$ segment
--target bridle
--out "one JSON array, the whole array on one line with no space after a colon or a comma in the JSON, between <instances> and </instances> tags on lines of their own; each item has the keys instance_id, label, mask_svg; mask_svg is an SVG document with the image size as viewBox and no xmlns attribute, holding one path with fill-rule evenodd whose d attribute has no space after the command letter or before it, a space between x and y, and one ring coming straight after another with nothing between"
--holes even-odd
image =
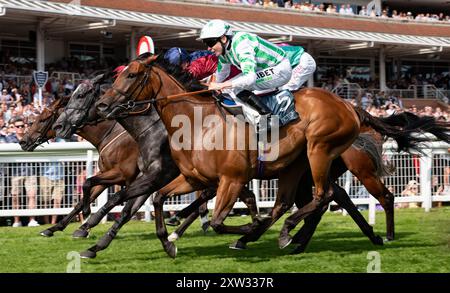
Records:
<instances>
[{"instance_id":1,"label":"bridle","mask_svg":"<svg viewBox=\"0 0 450 293\"><path fill-rule=\"evenodd\" d=\"M112 90L116 92L125 97L128 101L125 103L119 104L116 106L125 110L125 111L120 113L120 116L136 115L145 113L150 109L151 105L155 105L156 101L166 98L157 98L162 88L162 81L161 77L158 72L154 71L158 78L159 82L158 90L154 92L151 98L146 100L136 101L136 100L141 94L149 80L152 69L152 65L145 65L146 69L140 80L130 93L127 93L113 86L112 85ZM143 110L137 111L132 111L135 107L141 105L148 105ZM137 92L138 90L138 95L133 95Z\"/></svg>"},{"instance_id":2,"label":"bridle","mask_svg":"<svg viewBox=\"0 0 450 293\"><path fill-rule=\"evenodd\" d=\"M44 122L45 121L46 123L43 128L36 131L39 135L37 139L33 144L33 147L39 146L39 145L48 141L48 139L46 136L47 133L51 128L57 117L56 112L56 110L50 110L49 108L45 108L52 114L49 117L43 120L40 121Z\"/></svg>"},{"instance_id":3,"label":"bridle","mask_svg":"<svg viewBox=\"0 0 450 293\"><path fill-rule=\"evenodd\" d=\"M115 107L124 109L125 111L119 113L118 116L125 117L129 115L133 115L142 114L146 112L150 109L151 105L155 106L158 101L176 97L181 96L187 96L212 91L207 89L191 92L186 92L162 97L158 97L161 91L162 87L162 79L159 73L153 69L152 64L145 64L146 69L144 74L138 84L134 87L132 91L128 94L123 91L112 86L112 89L121 95L125 97L128 101L124 103L116 105ZM149 99L137 101L136 100L142 92L150 77L150 73L153 72L158 78L159 85L157 91L154 91L153 95ZM136 111L132 111L135 107L141 105L148 105L142 110ZM170 78L182 88L179 82L175 79L172 76L168 75ZM134 93L139 89L138 95L134 97Z\"/></svg>"}]
</instances>

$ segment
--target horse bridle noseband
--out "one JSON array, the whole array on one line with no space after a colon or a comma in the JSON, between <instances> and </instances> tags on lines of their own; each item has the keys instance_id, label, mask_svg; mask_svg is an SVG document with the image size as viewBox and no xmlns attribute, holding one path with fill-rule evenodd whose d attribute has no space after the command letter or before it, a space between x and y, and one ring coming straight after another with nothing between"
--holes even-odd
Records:
<instances>
[{"instance_id":1,"label":"horse bridle noseband","mask_svg":"<svg viewBox=\"0 0 450 293\"><path fill-rule=\"evenodd\" d=\"M145 65L146 70L142 78L139 82L133 89L130 94L123 91L112 86L113 91L115 91L126 98L128 101L125 103L119 104L116 106L128 111L120 113L120 115L126 115L141 114L147 111L150 107L150 105L155 105L156 101L165 98L157 98L162 88L162 80L159 74L155 70L155 74L158 76L159 82L159 86L157 91L153 94L151 98L146 100L136 101L136 100L140 95L144 89L145 86L149 80L152 69L152 65ZM149 105L145 109L141 111L133 112L132 111L135 107L141 105L145 105L145 104ZM139 89L137 96L134 96L134 93Z\"/></svg>"},{"instance_id":2,"label":"horse bridle noseband","mask_svg":"<svg viewBox=\"0 0 450 293\"><path fill-rule=\"evenodd\" d=\"M38 129L40 130L36 131L39 135L38 139L33 143L33 146L38 146L43 143L46 142L48 142L48 139L46 139L46 133L50 130L52 126L55 121L56 115L56 110L51 110L48 108L47 108L51 113L51 115L47 118L44 120L40 120L43 121L47 121L47 123L43 129Z\"/></svg>"}]
</instances>

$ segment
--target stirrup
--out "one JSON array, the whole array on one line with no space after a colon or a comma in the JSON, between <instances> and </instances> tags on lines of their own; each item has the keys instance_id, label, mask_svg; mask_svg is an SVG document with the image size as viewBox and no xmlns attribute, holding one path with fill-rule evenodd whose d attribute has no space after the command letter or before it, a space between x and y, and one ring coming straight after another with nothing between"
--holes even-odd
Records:
<instances>
[{"instance_id":1,"label":"stirrup","mask_svg":"<svg viewBox=\"0 0 450 293\"><path fill-rule=\"evenodd\" d=\"M236 96L253 108L261 115L268 115L272 114L270 109L264 104L260 101L260 98L251 92L246 90L245 90L241 92Z\"/></svg>"}]
</instances>

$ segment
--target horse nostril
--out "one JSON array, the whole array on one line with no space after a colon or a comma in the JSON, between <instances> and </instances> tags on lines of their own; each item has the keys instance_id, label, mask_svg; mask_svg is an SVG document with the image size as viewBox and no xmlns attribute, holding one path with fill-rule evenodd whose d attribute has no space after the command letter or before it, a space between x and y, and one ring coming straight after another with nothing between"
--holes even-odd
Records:
<instances>
[{"instance_id":1,"label":"horse nostril","mask_svg":"<svg viewBox=\"0 0 450 293\"><path fill-rule=\"evenodd\" d=\"M20 140L19 143L19 145L23 146L26 145L26 141L24 140Z\"/></svg>"},{"instance_id":2,"label":"horse nostril","mask_svg":"<svg viewBox=\"0 0 450 293\"><path fill-rule=\"evenodd\" d=\"M104 103L99 103L97 106L97 110L101 112L106 110L108 107L108 105Z\"/></svg>"}]
</instances>

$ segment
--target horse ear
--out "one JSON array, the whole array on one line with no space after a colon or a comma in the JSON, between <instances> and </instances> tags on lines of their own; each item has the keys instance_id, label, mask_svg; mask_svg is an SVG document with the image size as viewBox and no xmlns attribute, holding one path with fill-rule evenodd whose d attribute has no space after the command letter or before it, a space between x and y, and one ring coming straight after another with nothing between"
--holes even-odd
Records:
<instances>
[{"instance_id":1,"label":"horse ear","mask_svg":"<svg viewBox=\"0 0 450 293\"><path fill-rule=\"evenodd\" d=\"M157 59L159 55L152 55L148 57L147 58L144 62L147 66L148 65Z\"/></svg>"}]
</instances>

